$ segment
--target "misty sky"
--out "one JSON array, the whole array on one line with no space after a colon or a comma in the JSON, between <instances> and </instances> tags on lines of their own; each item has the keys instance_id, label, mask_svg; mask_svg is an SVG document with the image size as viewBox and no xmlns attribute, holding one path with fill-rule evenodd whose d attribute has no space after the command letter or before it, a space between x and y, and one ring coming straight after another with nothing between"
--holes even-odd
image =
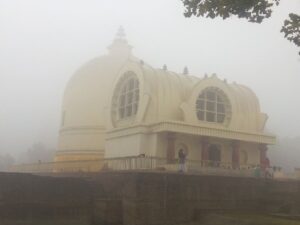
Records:
<instances>
[{"instance_id":1,"label":"misty sky","mask_svg":"<svg viewBox=\"0 0 300 225\"><path fill-rule=\"evenodd\" d=\"M276 8L272 17L261 24L252 24L243 20L233 19L224 20L220 19L187 18L183 16L184 9L180 0L111 0L0 0L0 153L18 153L26 150L35 142L42 142L51 148L56 148L60 117L60 109L65 85L72 75L83 63L97 56L105 54L120 25L124 27L129 42L134 48L133 54L156 68L166 63L170 71L181 72L186 64L191 74L202 77L205 73L215 73L222 78L249 86L255 91L260 100L262 110L269 115L267 129L279 136L300 136L300 62L299 49L283 38L283 34L279 32L284 20L290 12L300 13L300 0L281 0L280 6Z\"/></svg>"}]
</instances>

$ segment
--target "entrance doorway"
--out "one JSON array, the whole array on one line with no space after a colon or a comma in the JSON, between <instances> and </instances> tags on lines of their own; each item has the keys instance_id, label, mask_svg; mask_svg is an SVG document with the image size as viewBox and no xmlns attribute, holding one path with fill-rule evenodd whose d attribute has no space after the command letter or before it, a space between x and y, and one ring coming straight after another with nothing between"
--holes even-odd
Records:
<instances>
[{"instance_id":1,"label":"entrance doorway","mask_svg":"<svg viewBox=\"0 0 300 225\"><path fill-rule=\"evenodd\" d=\"M209 146L208 151L209 155L208 153L208 159L211 163L211 165L216 167L220 166L221 157L221 153L220 148L218 145L213 144Z\"/></svg>"}]
</instances>

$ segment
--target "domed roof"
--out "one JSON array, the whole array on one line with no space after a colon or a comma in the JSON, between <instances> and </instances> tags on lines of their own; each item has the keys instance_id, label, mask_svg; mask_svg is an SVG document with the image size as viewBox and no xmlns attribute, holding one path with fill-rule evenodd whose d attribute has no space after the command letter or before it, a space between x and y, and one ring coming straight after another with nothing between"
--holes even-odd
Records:
<instances>
[{"instance_id":1,"label":"domed roof","mask_svg":"<svg viewBox=\"0 0 300 225\"><path fill-rule=\"evenodd\" d=\"M127 42L123 34L119 31L109 50L108 54L94 59L88 62L77 70L68 83L64 94L62 108L62 120L58 144L57 161L87 159L103 158L105 147L105 125L107 118L105 110L109 104L109 98L113 83L121 67L126 63L128 59L133 57L131 53L131 47Z\"/></svg>"},{"instance_id":2,"label":"domed roof","mask_svg":"<svg viewBox=\"0 0 300 225\"><path fill-rule=\"evenodd\" d=\"M65 90L62 107L65 115L64 127L77 126L104 126L105 117L104 112L104 107L108 105L108 97L112 88L112 84L119 70L131 56L131 46L128 45L126 40L120 37L117 37L109 48L109 52L108 54L91 60L78 69L69 81Z\"/></svg>"}]
</instances>

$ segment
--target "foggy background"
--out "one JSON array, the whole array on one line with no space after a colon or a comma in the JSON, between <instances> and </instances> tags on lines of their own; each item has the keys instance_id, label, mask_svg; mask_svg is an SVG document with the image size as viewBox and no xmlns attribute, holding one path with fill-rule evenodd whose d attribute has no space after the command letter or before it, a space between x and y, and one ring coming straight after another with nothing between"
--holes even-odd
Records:
<instances>
[{"instance_id":1,"label":"foggy background","mask_svg":"<svg viewBox=\"0 0 300 225\"><path fill-rule=\"evenodd\" d=\"M202 77L206 73L216 73L220 78L246 85L254 91L260 100L262 111L269 115L267 129L278 136L278 145L273 148L274 162L287 161L286 152L289 152L293 165L300 165L300 89L300 62L299 49L285 39L280 31L282 24L290 12L300 13L300 0L282 0L279 6L275 7L272 17L261 24L253 24L243 20L233 18L225 20L220 19L188 18L183 17L184 8L181 0L117 0L113 1L97 0L0 0L0 155L10 154L18 160L23 159L39 148L47 149L49 155L56 147L61 114L60 110L65 86L72 75L81 65L97 56L106 54L107 48L112 42L120 24L124 27L129 44L133 46L133 54L153 66L161 68L163 64L167 64L169 70L182 73L184 66L188 66L190 74ZM285 164L290 165L290 160Z\"/></svg>"}]
</instances>

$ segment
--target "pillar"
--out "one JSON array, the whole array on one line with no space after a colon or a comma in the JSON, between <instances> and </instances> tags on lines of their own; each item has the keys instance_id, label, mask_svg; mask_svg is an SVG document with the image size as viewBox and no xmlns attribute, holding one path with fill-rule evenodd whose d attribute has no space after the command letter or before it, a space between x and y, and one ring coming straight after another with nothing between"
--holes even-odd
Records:
<instances>
[{"instance_id":1,"label":"pillar","mask_svg":"<svg viewBox=\"0 0 300 225\"><path fill-rule=\"evenodd\" d=\"M239 169L240 167L240 142L238 141L233 141L232 144L232 168L235 169Z\"/></svg>"},{"instance_id":2,"label":"pillar","mask_svg":"<svg viewBox=\"0 0 300 225\"><path fill-rule=\"evenodd\" d=\"M167 136L167 163L174 163L175 161L175 142L176 138L174 133L168 133Z\"/></svg>"},{"instance_id":3,"label":"pillar","mask_svg":"<svg viewBox=\"0 0 300 225\"><path fill-rule=\"evenodd\" d=\"M202 137L201 140L201 161L202 166L204 166L208 165L209 155L208 156L209 152L208 154L209 149L208 151L209 145L209 138L207 137Z\"/></svg>"},{"instance_id":4,"label":"pillar","mask_svg":"<svg viewBox=\"0 0 300 225\"><path fill-rule=\"evenodd\" d=\"M259 147L260 155L260 165L262 169L266 169L266 167L269 167L269 163L270 164L268 159L267 156L267 152L268 148L266 144L259 144L258 149Z\"/></svg>"}]
</instances>

